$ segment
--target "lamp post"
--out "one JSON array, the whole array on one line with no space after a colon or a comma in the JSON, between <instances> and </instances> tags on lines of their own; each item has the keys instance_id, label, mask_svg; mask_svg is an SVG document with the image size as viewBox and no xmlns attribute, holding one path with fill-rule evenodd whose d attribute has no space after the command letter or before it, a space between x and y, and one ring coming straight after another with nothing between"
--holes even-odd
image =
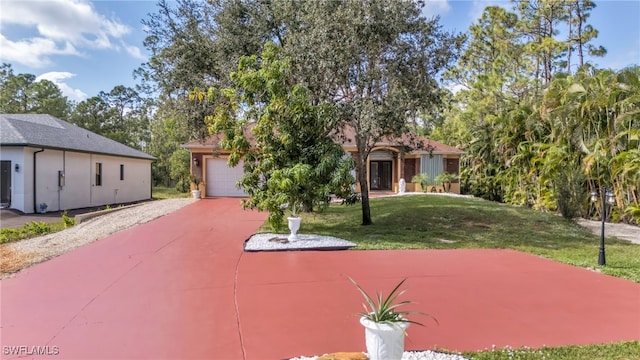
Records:
<instances>
[{"instance_id":1,"label":"lamp post","mask_svg":"<svg viewBox=\"0 0 640 360\"><path fill-rule=\"evenodd\" d=\"M596 204L600 197L602 203L601 214L601 219L602 223L601 228L601 239L599 251L598 261L598 265L606 265L605 246L605 224L607 209L615 203L615 195L610 189L606 188L602 188L600 193L596 192L592 192L590 198L591 202Z\"/></svg>"}]
</instances>

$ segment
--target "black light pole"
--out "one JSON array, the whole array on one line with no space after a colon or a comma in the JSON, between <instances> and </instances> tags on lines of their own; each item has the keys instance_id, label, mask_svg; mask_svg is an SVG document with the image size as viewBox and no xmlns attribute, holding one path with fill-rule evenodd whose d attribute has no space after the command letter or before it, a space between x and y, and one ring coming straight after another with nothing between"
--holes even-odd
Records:
<instances>
[{"instance_id":1,"label":"black light pole","mask_svg":"<svg viewBox=\"0 0 640 360\"><path fill-rule=\"evenodd\" d=\"M599 252L598 261L598 265L602 266L606 265L605 244L605 223L607 211L607 205L612 205L615 200L614 194L607 188L603 188L600 192L600 196L597 192L591 192L591 201L595 204L600 197L602 202L601 217L602 224L601 227L601 238Z\"/></svg>"}]
</instances>

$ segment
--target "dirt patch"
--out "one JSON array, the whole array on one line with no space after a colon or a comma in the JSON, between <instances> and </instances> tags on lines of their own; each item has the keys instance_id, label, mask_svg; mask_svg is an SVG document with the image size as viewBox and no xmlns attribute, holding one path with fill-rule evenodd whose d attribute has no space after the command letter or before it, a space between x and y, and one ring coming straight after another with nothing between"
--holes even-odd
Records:
<instances>
[{"instance_id":1,"label":"dirt patch","mask_svg":"<svg viewBox=\"0 0 640 360\"><path fill-rule=\"evenodd\" d=\"M7 244L2 244L0 247L0 257L2 260L0 263L0 275L5 275L13 273L28 266L33 262L33 257L37 255L33 253L18 253Z\"/></svg>"}]
</instances>

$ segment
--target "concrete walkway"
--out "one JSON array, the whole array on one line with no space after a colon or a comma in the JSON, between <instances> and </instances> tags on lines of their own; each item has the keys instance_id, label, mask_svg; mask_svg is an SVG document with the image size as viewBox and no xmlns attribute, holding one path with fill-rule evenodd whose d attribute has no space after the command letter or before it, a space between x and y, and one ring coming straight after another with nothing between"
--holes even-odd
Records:
<instances>
[{"instance_id":1,"label":"concrete walkway","mask_svg":"<svg viewBox=\"0 0 640 360\"><path fill-rule=\"evenodd\" d=\"M640 227L622 223L605 223L605 237L607 238L613 236L623 240L626 240L636 244L640 244ZM577 222L582 226L587 228L597 235L601 234L602 225L601 221L588 220L584 219L578 219Z\"/></svg>"},{"instance_id":2,"label":"concrete walkway","mask_svg":"<svg viewBox=\"0 0 640 360\"><path fill-rule=\"evenodd\" d=\"M19 346L39 346L58 353L45 359L278 359L340 351L364 351L364 335L355 313L361 310L361 297L345 276L350 275L369 291L389 290L401 279L408 278L405 298L416 302L414 309L435 315L440 325L418 317L425 327L411 326L406 346L410 350L441 348L453 350L479 350L484 348L603 343L640 339L640 284L508 250L307 251L303 252L243 253L242 244L264 222L265 214L242 211L238 199L209 199L200 201L151 222L118 233L31 268L0 282L2 346L17 347L12 355L3 350L2 359L27 355Z\"/></svg>"}]
</instances>

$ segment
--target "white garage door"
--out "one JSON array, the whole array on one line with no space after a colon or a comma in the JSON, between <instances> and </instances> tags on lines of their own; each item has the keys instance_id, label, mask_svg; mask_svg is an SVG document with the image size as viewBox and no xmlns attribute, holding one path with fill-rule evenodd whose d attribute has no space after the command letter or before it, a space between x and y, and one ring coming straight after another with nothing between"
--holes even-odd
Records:
<instances>
[{"instance_id":1,"label":"white garage door","mask_svg":"<svg viewBox=\"0 0 640 360\"><path fill-rule=\"evenodd\" d=\"M222 196L227 197L243 197L248 196L243 191L236 188L236 184L243 174L243 168L242 163L230 168L227 163L227 159L213 158L215 159L207 159L206 178L206 195L210 197L218 197Z\"/></svg>"}]
</instances>

